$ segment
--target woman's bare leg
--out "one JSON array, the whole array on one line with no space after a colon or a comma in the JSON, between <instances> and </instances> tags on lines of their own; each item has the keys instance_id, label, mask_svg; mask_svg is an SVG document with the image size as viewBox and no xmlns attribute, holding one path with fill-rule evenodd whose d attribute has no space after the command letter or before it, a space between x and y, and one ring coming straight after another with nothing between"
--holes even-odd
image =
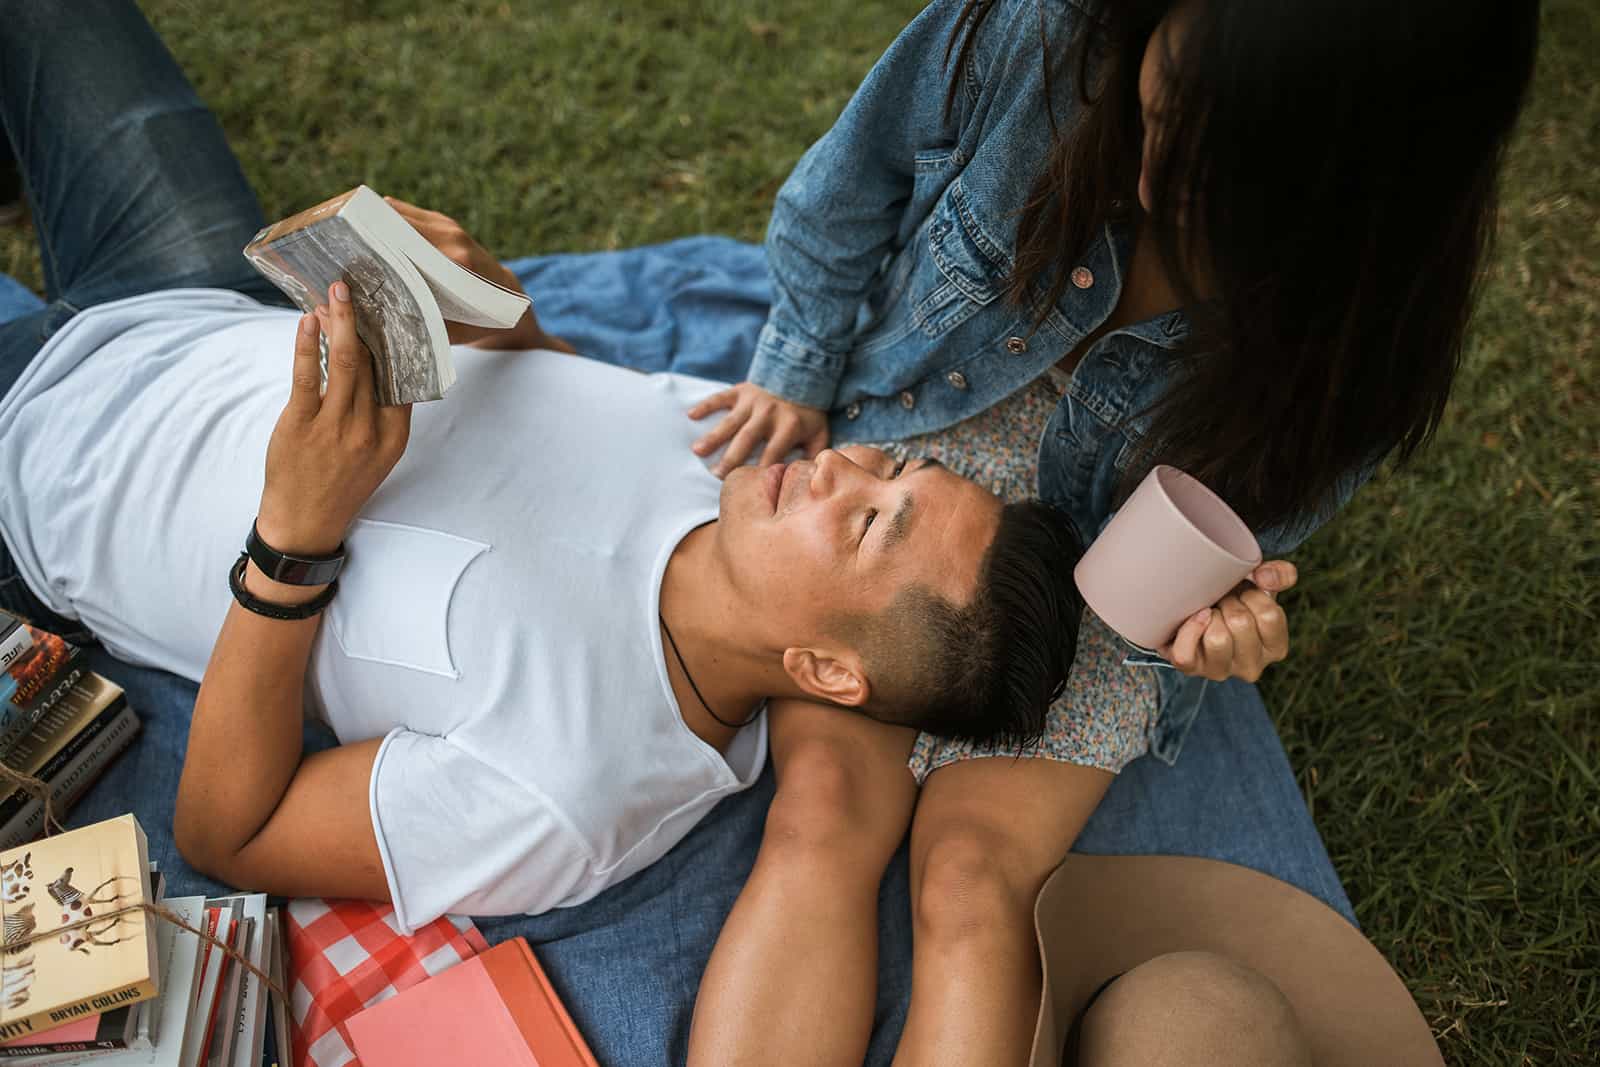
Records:
<instances>
[{"instance_id":1,"label":"woman's bare leg","mask_svg":"<svg viewBox=\"0 0 1600 1067\"><path fill-rule=\"evenodd\" d=\"M979 758L936 769L924 785L913 826L911 868L914 947L911 1007L895 1060L897 1067L982 1064L993 1067L1027 1063L1042 986L1032 915L1037 892L1066 853L1113 778L1105 771L1044 759Z\"/></svg>"},{"instance_id":2,"label":"woman's bare leg","mask_svg":"<svg viewBox=\"0 0 1600 1067\"><path fill-rule=\"evenodd\" d=\"M916 798L915 783L906 765L915 732L881 724L854 713L793 702L773 705L768 723L778 785L755 866L720 934L700 986L691 1027L688 1063L710 1067L762 1064L860 1065L869 1044L876 997L879 887L886 864L905 835Z\"/></svg>"}]
</instances>

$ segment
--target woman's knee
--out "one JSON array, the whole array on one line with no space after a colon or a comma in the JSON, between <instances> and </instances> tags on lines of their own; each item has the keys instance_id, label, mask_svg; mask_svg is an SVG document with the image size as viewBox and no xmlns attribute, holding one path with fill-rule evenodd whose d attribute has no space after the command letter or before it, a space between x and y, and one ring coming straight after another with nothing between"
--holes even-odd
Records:
<instances>
[{"instance_id":1,"label":"woman's knee","mask_svg":"<svg viewBox=\"0 0 1600 1067\"><path fill-rule=\"evenodd\" d=\"M973 822L951 822L938 828L919 850L918 886L914 918L919 942L934 941L948 943L999 936L1011 939L1019 930L1031 937L1032 904L1052 865L1030 857L1029 851L1009 841L1002 829Z\"/></svg>"},{"instance_id":2,"label":"woman's knee","mask_svg":"<svg viewBox=\"0 0 1600 1067\"><path fill-rule=\"evenodd\" d=\"M1309 1046L1289 1000L1268 977L1243 964L1216 953L1194 951L1165 954L1137 966L1109 985L1084 1016L1078 1057L1085 1066L1135 1064L1159 1067L1170 1064L1292 1067L1311 1064Z\"/></svg>"}]
</instances>

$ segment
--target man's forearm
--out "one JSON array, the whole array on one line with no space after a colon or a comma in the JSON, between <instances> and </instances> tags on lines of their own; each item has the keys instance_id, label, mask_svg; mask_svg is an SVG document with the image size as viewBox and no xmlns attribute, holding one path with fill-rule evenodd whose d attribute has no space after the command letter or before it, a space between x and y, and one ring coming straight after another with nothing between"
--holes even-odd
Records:
<instances>
[{"instance_id":1,"label":"man's forearm","mask_svg":"<svg viewBox=\"0 0 1600 1067\"><path fill-rule=\"evenodd\" d=\"M228 613L207 666L194 711L178 794L174 831L179 848L193 865L218 875L269 819L298 767L302 754L303 690L307 665L319 618L284 620L266 618L234 603ZM286 586L266 578L250 564L243 580L251 594L274 603L289 604L314 598L323 588Z\"/></svg>"}]
</instances>

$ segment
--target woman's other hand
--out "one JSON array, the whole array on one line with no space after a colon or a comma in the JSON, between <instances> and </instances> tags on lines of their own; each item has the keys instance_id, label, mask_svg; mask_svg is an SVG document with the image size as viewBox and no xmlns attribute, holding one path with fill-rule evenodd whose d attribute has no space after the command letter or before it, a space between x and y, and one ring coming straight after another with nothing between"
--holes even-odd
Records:
<instances>
[{"instance_id":1,"label":"woman's other hand","mask_svg":"<svg viewBox=\"0 0 1600 1067\"><path fill-rule=\"evenodd\" d=\"M265 484L256 527L262 539L280 552L308 555L330 554L342 541L347 528L405 451L410 429L411 405L380 406L375 395L373 357L356 333L354 311L345 282L330 286L328 303L302 318L295 336L291 395L275 426L267 448ZM327 391L321 389L319 330L328 338Z\"/></svg>"},{"instance_id":2,"label":"woman's other hand","mask_svg":"<svg viewBox=\"0 0 1600 1067\"><path fill-rule=\"evenodd\" d=\"M1236 589L1213 607L1203 610L1183 623L1171 643L1157 651L1184 674L1222 681L1234 676L1253 683L1259 679L1267 666L1286 659L1289 643L1287 615L1276 600L1277 594L1290 588L1297 582L1297 568L1285 559L1261 563Z\"/></svg>"},{"instance_id":3,"label":"woman's other hand","mask_svg":"<svg viewBox=\"0 0 1600 1067\"><path fill-rule=\"evenodd\" d=\"M441 213L424 209L392 197L385 197L386 202L398 212L431 244L454 262L514 292L526 293L520 281L453 219ZM575 351L569 343L542 331L532 305L517 324L509 329L498 329L447 321L446 326L452 344L468 344L478 348L510 350L549 349L570 353Z\"/></svg>"},{"instance_id":4,"label":"woman's other hand","mask_svg":"<svg viewBox=\"0 0 1600 1067\"><path fill-rule=\"evenodd\" d=\"M796 447L802 448L807 458L813 458L829 444L828 414L821 409L790 403L749 382L745 382L705 398L689 410L688 417L698 421L718 411L729 411L719 423L692 445L693 451L700 456L710 456L726 443L727 449L712 471L719 479L744 463L764 441L761 465L780 462Z\"/></svg>"}]
</instances>

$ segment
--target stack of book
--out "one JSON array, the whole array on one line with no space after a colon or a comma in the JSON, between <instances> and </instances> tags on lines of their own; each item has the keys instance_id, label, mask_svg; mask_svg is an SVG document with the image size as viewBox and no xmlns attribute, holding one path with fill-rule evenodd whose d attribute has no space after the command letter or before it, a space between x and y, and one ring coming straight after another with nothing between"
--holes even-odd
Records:
<instances>
[{"instance_id":1,"label":"stack of book","mask_svg":"<svg viewBox=\"0 0 1600 1067\"><path fill-rule=\"evenodd\" d=\"M248 1067L288 1064L289 1030L286 1008L238 958L247 959L282 987L285 963L280 916L263 895L163 898L163 878L147 860L145 837L131 814L0 853L0 912L5 924L0 953L0 1062L23 1064L92 1064L102 1067ZM226 953L197 934L140 907L151 901L230 947ZM59 927L87 919L91 922L58 934Z\"/></svg>"},{"instance_id":2,"label":"stack of book","mask_svg":"<svg viewBox=\"0 0 1600 1067\"><path fill-rule=\"evenodd\" d=\"M15 771L42 780L49 787L53 811L60 820L112 759L130 745L139 728L139 720L126 703L122 688L80 665L80 649L59 637L0 611L0 716L0 762ZM26 790L0 791L0 849L15 847L39 837L44 831L43 801Z\"/></svg>"}]
</instances>

